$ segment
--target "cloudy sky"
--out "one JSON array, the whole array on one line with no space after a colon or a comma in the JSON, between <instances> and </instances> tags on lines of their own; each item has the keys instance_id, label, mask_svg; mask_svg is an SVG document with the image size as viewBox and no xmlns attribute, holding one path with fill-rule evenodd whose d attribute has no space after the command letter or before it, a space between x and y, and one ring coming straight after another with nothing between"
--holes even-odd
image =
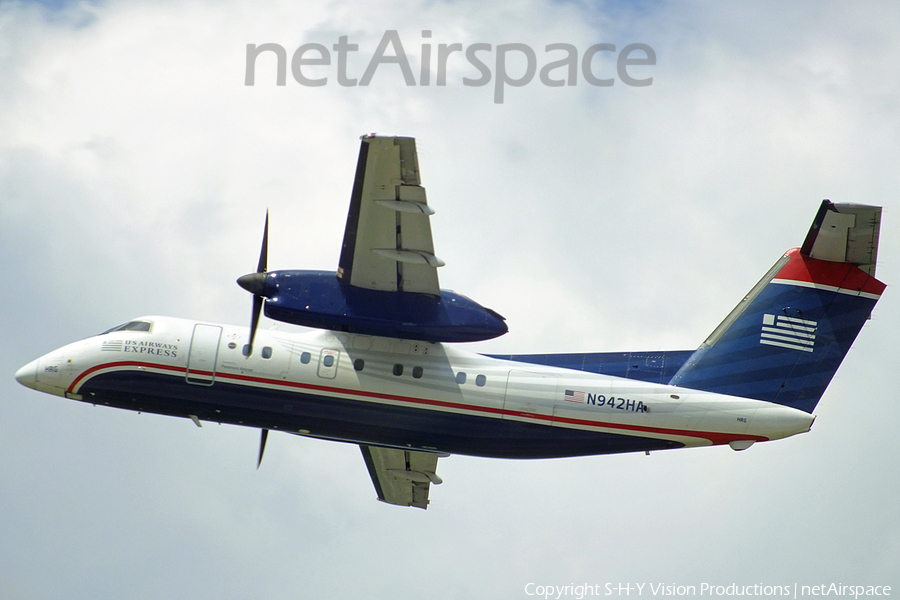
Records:
<instances>
[{"instance_id":1,"label":"cloudy sky","mask_svg":"<svg viewBox=\"0 0 900 600\"><path fill-rule=\"evenodd\" d=\"M0 359L0 597L14 599L305 598L526 598L526 584L818 584L900 585L897 372L900 264L900 78L900 4L893 2L566 2L523 0L493 5L475 1L277 2L206 1L0 2L0 313L5 332ZM100 408L37 393L15 384L15 369L51 349L147 313L244 324L251 302L233 279L255 267L265 209L272 211L269 267L333 269L337 261L361 133L372 131L416 136L438 254L446 263L440 282L506 315L511 333L471 348L496 353L692 349L700 343L785 249L799 245L822 198L885 206L877 275L890 286L826 393L811 433L736 453L725 447L618 456L519 462L453 456L441 461L428 512L378 504L357 447L272 434L262 469L255 470L258 431ZM340 85L336 51L329 66L302 65L303 76L328 80L319 88L299 84L288 69L285 85L277 86L274 53L258 58L254 86L245 85L247 44L280 44L289 57L303 44L356 44L343 75L360 81L385 32L397 30L417 85L407 85L399 64L380 64L367 86ZM564 55L546 46L569 43L580 55L599 42L617 46L592 61L593 76L615 81L608 87L590 85L579 70L574 85L549 86L539 80L503 88L503 103L496 102L498 73L525 78L524 52L507 52L505 67L496 65L498 44L523 44L534 50L537 71ZM483 76L459 51L447 60L446 85L436 86L438 44L492 45L479 54L493 78L485 85L464 85ZM628 75L652 84L627 86L616 71L616 53L633 42L652 47L657 64L628 66ZM420 85L424 43L431 46L430 85Z\"/></svg>"}]
</instances>

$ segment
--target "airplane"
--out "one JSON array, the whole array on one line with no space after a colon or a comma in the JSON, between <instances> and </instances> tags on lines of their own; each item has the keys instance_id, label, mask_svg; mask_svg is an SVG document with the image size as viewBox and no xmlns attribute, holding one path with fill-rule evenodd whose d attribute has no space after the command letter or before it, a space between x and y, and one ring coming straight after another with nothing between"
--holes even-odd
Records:
<instances>
[{"instance_id":1,"label":"airplane","mask_svg":"<svg viewBox=\"0 0 900 600\"><path fill-rule=\"evenodd\" d=\"M443 482L436 472L438 459L454 454L499 458L554 458L720 445L737 449L810 431L815 407L884 290L874 275L882 208L823 200L801 247L786 252L697 349L674 351L485 355L462 348L460 343L494 338L508 332L504 317L464 296L439 287L437 269L445 264L434 253L430 222L432 211L422 187L414 137L363 135L337 271L267 270L268 213L256 272L239 277L238 284L253 295L250 328L160 316L144 316L53 351L23 366L14 376L21 384L39 391L90 404L188 418L200 427L204 421L260 428L259 469L270 430L358 445L380 502L427 509L432 484ZM303 333L257 329L261 312L271 319L313 328Z\"/></svg>"}]
</instances>

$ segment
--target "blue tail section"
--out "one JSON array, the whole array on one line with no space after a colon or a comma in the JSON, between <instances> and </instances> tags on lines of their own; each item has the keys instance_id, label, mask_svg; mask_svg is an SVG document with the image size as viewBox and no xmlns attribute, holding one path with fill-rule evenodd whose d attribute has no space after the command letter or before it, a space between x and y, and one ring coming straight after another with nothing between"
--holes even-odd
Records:
<instances>
[{"instance_id":1,"label":"blue tail section","mask_svg":"<svg viewBox=\"0 0 900 600\"><path fill-rule=\"evenodd\" d=\"M871 313L885 286L874 277L881 208L824 201L803 246L784 255L670 380L673 385L772 402L812 413L854 340Z\"/></svg>"}]
</instances>

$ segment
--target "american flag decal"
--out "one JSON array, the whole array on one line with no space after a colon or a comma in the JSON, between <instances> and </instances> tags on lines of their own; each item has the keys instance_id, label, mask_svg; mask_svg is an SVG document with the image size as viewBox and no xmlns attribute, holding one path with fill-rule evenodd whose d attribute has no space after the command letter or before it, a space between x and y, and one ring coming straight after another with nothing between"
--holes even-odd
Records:
<instances>
[{"instance_id":1,"label":"american flag decal","mask_svg":"<svg viewBox=\"0 0 900 600\"><path fill-rule=\"evenodd\" d=\"M813 352L816 336L817 322L798 318L771 314L764 314L760 343L767 345L808 352Z\"/></svg>"},{"instance_id":2,"label":"american flag decal","mask_svg":"<svg viewBox=\"0 0 900 600\"><path fill-rule=\"evenodd\" d=\"M104 341L101 347L101 351L122 351L124 343L123 340L115 340L113 341Z\"/></svg>"},{"instance_id":3,"label":"american flag decal","mask_svg":"<svg viewBox=\"0 0 900 600\"><path fill-rule=\"evenodd\" d=\"M564 394L564 400L583 404L585 401L585 392L581 391L566 390Z\"/></svg>"}]
</instances>

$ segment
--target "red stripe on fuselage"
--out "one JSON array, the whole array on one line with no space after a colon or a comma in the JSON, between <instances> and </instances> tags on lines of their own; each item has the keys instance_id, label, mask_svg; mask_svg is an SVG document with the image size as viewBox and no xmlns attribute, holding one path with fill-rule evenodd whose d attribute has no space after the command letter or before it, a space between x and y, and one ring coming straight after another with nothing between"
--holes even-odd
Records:
<instances>
[{"instance_id":1,"label":"red stripe on fuselage","mask_svg":"<svg viewBox=\"0 0 900 600\"><path fill-rule=\"evenodd\" d=\"M867 293L880 296L887 286L852 264L820 260L809 257L801 254L799 249L792 249L785 254L791 259L774 278L778 279L823 285L850 291Z\"/></svg>"},{"instance_id":2,"label":"red stripe on fuselage","mask_svg":"<svg viewBox=\"0 0 900 600\"><path fill-rule=\"evenodd\" d=\"M94 366L86 370L74 379L67 390L67 393L74 393L77 387L81 385L82 380L86 379L91 374L99 370L114 368L137 367L152 368L172 371L182 374L186 374L186 369L182 367L138 361L120 361L118 362L106 363ZM199 372L197 374L211 376L211 372Z\"/></svg>"},{"instance_id":3,"label":"red stripe on fuselage","mask_svg":"<svg viewBox=\"0 0 900 600\"><path fill-rule=\"evenodd\" d=\"M537 414L438 400L324 386L284 380L276 380L246 375L217 372L215 378L261 384L270 387L283 387L393 401L422 406L429 406L506 416L519 417L544 421L549 425L553 422L563 423L572 425L616 429L663 435L700 438L708 440L714 445L726 444L731 441L740 440L767 441L766 437L741 434L732 434L716 432L693 431L615 423ZM133 367L159 369L185 375L187 370L183 367L136 361L122 361L97 365L86 370L74 379L66 392L73 393L92 374L104 369L119 369ZM213 376L213 372L203 371L191 371L202 376Z\"/></svg>"}]
</instances>

